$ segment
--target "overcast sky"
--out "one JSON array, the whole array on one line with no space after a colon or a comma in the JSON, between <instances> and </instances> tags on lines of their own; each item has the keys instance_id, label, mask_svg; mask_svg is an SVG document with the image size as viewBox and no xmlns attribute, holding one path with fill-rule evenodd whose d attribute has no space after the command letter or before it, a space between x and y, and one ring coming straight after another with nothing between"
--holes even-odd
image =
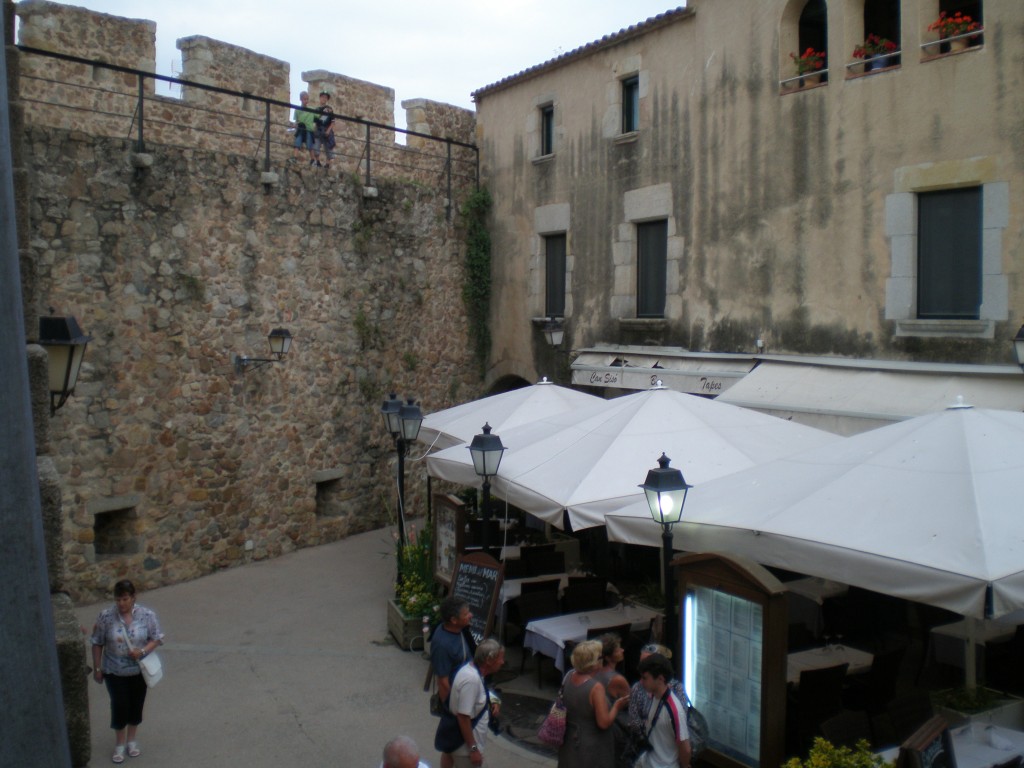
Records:
<instances>
[{"instance_id":1,"label":"overcast sky","mask_svg":"<svg viewBox=\"0 0 1024 768\"><path fill-rule=\"evenodd\" d=\"M472 91L670 9L686 4L683 0L390 0L317 0L313 2L270 0L79 0L70 4L125 17L149 19L157 23L157 73L171 75L180 71L180 53L175 46L176 39L192 35L207 36L286 61L291 65L292 102L297 102L302 72L320 68L396 89L396 111L401 114L401 100L422 97L472 109Z\"/></svg>"}]
</instances>

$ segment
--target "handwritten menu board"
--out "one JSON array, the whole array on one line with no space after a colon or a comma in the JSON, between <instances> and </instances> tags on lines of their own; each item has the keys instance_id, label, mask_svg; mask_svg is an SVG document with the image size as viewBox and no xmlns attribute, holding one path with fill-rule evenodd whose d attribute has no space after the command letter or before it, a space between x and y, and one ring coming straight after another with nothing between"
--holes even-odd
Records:
<instances>
[{"instance_id":1,"label":"handwritten menu board","mask_svg":"<svg viewBox=\"0 0 1024 768\"><path fill-rule=\"evenodd\" d=\"M489 555L482 553L473 553L458 558L451 579L451 593L465 599L468 603L473 616L470 626L470 631L474 639L478 644L491 634L493 619L503 577L503 565Z\"/></svg>"},{"instance_id":2,"label":"handwritten menu board","mask_svg":"<svg viewBox=\"0 0 1024 768\"><path fill-rule=\"evenodd\" d=\"M433 551L435 579L449 588L451 575L455 567L457 557L464 550L465 505L461 500L450 494L435 494L433 498L434 520L434 542Z\"/></svg>"}]
</instances>

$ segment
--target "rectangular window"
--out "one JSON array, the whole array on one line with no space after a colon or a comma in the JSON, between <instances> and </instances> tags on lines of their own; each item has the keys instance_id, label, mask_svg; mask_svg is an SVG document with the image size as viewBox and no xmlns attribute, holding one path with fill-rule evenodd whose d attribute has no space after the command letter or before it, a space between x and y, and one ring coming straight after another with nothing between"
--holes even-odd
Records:
<instances>
[{"instance_id":1,"label":"rectangular window","mask_svg":"<svg viewBox=\"0 0 1024 768\"><path fill-rule=\"evenodd\" d=\"M566 234L544 236L546 258L545 271L546 278L545 299L545 317L563 317L565 312L566 272Z\"/></svg>"},{"instance_id":2,"label":"rectangular window","mask_svg":"<svg viewBox=\"0 0 1024 768\"><path fill-rule=\"evenodd\" d=\"M981 231L982 211L980 186L918 194L918 292L917 303L919 319L978 319L981 302Z\"/></svg>"},{"instance_id":3,"label":"rectangular window","mask_svg":"<svg viewBox=\"0 0 1024 768\"><path fill-rule=\"evenodd\" d=\"M553 105L548 105L541 108L541 156L552 154L554 150L553 142L554 138L554 110Z\"/></svg>"},{"instance_id":4,"label":"rectangular window","mask_svg":"<svg viewBox=\"0 0 1024 768\"><path fill-rule=\"evenodd\" d=\"M667 220L637 224L638 275L637 280L637 318L664 318L666 294L667 221Z\"/></svg>"},{"instance_id":5,"label":"rectangular window","mask_svg":"<svg viewBox=\"0 0 1024 768\"><path fill-rule=\"evenodd\" d=\"M639 76L633 76L622 81L622 133L629 133L639 130Z\"/></svg>"}]
</instances>

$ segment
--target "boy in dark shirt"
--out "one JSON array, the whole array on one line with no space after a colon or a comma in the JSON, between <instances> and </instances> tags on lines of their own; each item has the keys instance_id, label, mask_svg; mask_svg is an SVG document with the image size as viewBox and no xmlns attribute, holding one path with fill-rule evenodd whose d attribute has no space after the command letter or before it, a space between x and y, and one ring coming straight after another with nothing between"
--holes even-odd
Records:
<instances>
[{"instance_id":1,"label":"boy in dark shirt","mask_svg":"<svg viewBox=\"0 0 1024 768\"><path fill-rule=\"evenodd\" d=\"M322 166L329 168L334 156L335 140L333 126L334 117L332 108L329 103L330 93L323 91L319 94L320 105L316 117L315 149L317 160L317 166L321 166L320 157L321 148L326 148L326 161Z\"/></svg>"}]
</instances>

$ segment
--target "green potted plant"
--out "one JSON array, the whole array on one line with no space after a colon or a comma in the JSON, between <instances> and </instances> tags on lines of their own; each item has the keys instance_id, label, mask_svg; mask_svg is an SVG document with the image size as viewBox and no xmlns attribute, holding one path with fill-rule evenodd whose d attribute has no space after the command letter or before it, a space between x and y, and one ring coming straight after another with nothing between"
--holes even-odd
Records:
<instances>
[{"instance_id":1,"label":"green potted plant","mask_svg":"<svg viewBox=\"0 0 1024 768\"><path fill-rule=\"evenodd\" d=\"M824 67L826 58L825 52L815 51L812 47L808 47L802 54L789 53L795 64L796 72L800 79L799 83L801 88L805 84L815 84L821 81L821 71Z\"/></svg>"},{"instance_id":2,"label":"green potted plant","mask_svg":"<svg viewBox=\"0 0 1024 768\"><path fill-rule=\"evenodd\" d=\"M859 740L853 749L846 747L837 747L822 737L816 737L805 761L795 757L783 764L783 768L880 768L891 765L883 760L881 756L873 753L867 740Z\"/></svg>"},{"instance_id":3,"label":"green potted plant","mask_svg":"<svg viewBox=\"0 0 1024 768\"><path fill-rule=\"evenodd\" d=\"M927 29L938 33L940 39L958 38L949 41L950 50L961 50L966 48L971 38L961 36L974 32L982 31L982 26L970 16L957 11L952 14L942 11L937 20L930 24Z\"/></svg>"},{"instance_id":4,"label":"green potted plant","mask_svg":"<svg viewBox=\"0 0 1024 768\"><path fill-rule=\"evenodd\" d=\"M1024 726L1024 700L1005 693L999 692L979 684L975 687L969 688L965 686L937 691L931 695L936 714L942 714L952 726L967 722L980 722L1018 729Z\"/></svg>"},{"instance_id":5,"label":"green potted plant","mask_svg":"<svg viewBox=\"0 0 1024 768\"><path fill-rule=\"evenodd\" d=\"M892 54L898 50L897 44L887 38L883 38L871 32L862 44L855 47L852 57L866 61L864 71L870 71L887 67L893 65Z\"/></svg>"},{"instance_id":6,"label":"green potted plant","mask_svg":"<svg viewBox=\"0 0 1024 768\"><path fill-rule=\"evenodd\" d=\"M388 601L388 629L398 644L405 649L411 649L413 645L423 640L423 628L424 622L431 626L439 622L439 603L433 578L430 536L425 532L417 533L415 525L410 525L408 531L408 543L401 547L395 538L397 565L397 575L394 598Z\"/></svg>"}]
</instances>

